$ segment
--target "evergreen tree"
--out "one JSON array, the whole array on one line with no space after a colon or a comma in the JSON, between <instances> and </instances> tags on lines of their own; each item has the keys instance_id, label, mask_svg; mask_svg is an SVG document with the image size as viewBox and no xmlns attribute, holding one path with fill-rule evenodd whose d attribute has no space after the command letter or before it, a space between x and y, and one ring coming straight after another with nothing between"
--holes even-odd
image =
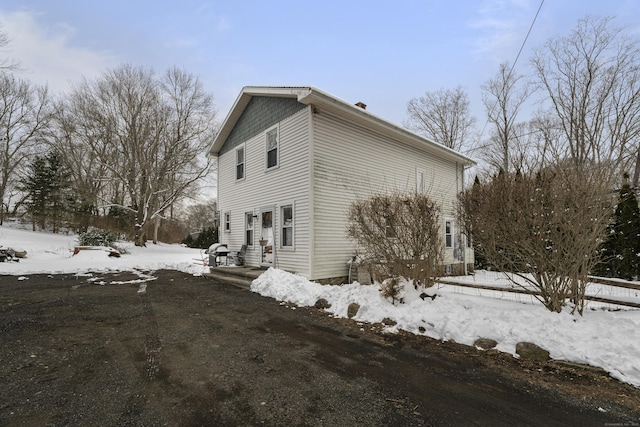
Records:
<instances>
[{"instance_id":1,"label":"evergreen tree","mask_svg":"<svg viewBox=\"0 0 640 427\"><path fill-rule=\"evenodd\" d=\"M47 177L49 181L48 188L48 216L51 220L52 230L54 233L58 232L65 219L67 219L72 208L69 204L72 200L70 188L70 175L67 169L62 162L61 157L55 150L46 155L46 162L47 166L46 171Z\"/></svg>"},{"instance_id":2,"label":"evergreen tree","mask_svg":"<svg viewBox=\"0 0 640 427\"><path fill-rule=\"evenodd\" d=\"M46 226L46 214L48 182L46 160L44 156L36 156L29 166L27 167L27 171L20 181L18 188L27 193L27 197L26 202L27 210L31 217L32 228L35 232L37 224L43 230Z\"/></svg>"},{"instance_id":3,"label":"evergreen tree","mask_svg":"<svg viewBox=\"0 0 640 427\"><path fill-rule=\"evenodd\" d=\"M42 229L46 228L48 222L54 232L58 232L65 219L67 219L70 209L69 202L72 197L69 174L62 162L59 154L54 151L44 156L37 156L27 168L27 172L21 180L19 189L27 193L26 205L32 220L32 227L35 232L36 224Z\"/></svg>"},{"instance_id":4,"label":"evergreen tree","mask_svg":"<svg viewBox=\"0 0 640 427\"><path fill-rule=\"evenodd\" d=\"M474 250L474 268L478 270L484 270L489 267L482 247L476 243L476 242L473 238L473 231L467 229L468 237L472 242L472 246ZM478 176L476 174L474 181L474 187L477 188L481 186L481 183ZM504 174L503 168L500 168L500 174Z\"/></svg>"},{"instance_id":5,"label":"evergreen tree","mask_svg":"<svg viewBox=\"0 0 640 427\"><path fill-rule=\"evenodd\" d=\"M609 227L609 233L607 241L603 244L603 262L598 271L601 274L627 279L631 279L640 275L640 208L634 192L626 181L620 190L613 223ZM625 173L625 179L629 178Z\"/></svg>"}]
</instances>

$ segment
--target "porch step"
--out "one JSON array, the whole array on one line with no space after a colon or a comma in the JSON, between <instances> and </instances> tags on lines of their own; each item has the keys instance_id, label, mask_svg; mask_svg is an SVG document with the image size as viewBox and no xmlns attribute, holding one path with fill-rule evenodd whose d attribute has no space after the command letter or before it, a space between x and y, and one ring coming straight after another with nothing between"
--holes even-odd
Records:
<instances>
[{"instance_id":1,"label":"porch step","mask_svg":"<svg viewBox=\"0 0 640 427\"><path fill-rule=\"evenodd\" d=\"M211 267L209 273L205 273L204 276L224 283L228 283L241 288L249 290L253 280L260 276L265 270L256 268L236 267Z\"/></svg>"}]
</instances>

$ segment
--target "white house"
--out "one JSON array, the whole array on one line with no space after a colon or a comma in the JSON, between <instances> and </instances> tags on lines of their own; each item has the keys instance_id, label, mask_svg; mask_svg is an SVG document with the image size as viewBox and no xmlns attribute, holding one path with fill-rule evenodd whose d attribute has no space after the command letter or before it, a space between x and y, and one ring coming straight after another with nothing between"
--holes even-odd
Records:
<instances>
[{"instance_id":1,"label":"white house","mask_svg":"<svg viewBox=\"0 0 640 427\"><path fill-rule=\"evenodd\" d=\"M347 277L348 271L347 262L354 253L354 243L346 238L347 211L352 201L377 193L398 190L416 190L426 192L442 206L442 229L447 269L459 272L465 271L464 264L473 264L473 251L467 247L455 221L455 207L458 194L464 187L464 168L475 163L469 158L367 112L363 103L353 105L313 87L245 87L233 105L209 151L209 155L218 159L217 198L220 214L220 242L226 244L231 251L238 251L247 244L245 263L249 266L272 266L299 274L311 280L327 280Z\"/></svg>"}]
</instances>

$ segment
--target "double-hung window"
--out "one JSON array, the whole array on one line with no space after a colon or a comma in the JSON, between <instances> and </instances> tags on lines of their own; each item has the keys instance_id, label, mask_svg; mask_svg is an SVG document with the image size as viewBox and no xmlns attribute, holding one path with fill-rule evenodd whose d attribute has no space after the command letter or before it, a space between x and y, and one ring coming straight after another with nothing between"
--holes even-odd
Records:
<instances>
[{"instance_id":1,"label":"double-hung window","mask_svg":"<svg viewBox=\"0 0 640 427\"><path fill-rule=\"evenodd\" d=\"M294 226L293 205L281 206L281 247L294 247Z\"/></svg>"},{"instance_id":2,"label":"double-hung window","mask_svg":"<svg viewBox=\"0 0 640 427\"><path fill-rule=\"evenodd\" d=\"M396 238L397 236L396 229L395 231L394 225L390 217L386 216L383 216L379 219L381 219L381 224L384 229L384 236L387 238Z\"/></svg>"},{"instance_id":3,"label":"double-hung window","mask_svg":"<svg viewBox=\"0 0 640 427\"><path fill-rule=\"evenodd\" d=\"M254 237L254 223L253 212L245 212L245 241L244 243L248 246L253 246Z\"/></svg>"},{"instance_id":4,"label":"double-hung window","mask_svg":"<svg viewBox=\"0 0 640 427\"><path fill-rule=\"evenodd\" d=\"M245 178L245 148L246 147L242 146L236 149L236 180L241 180Z\"/></svg>"},{"instance_id":5,"label":"double-hung window","mask_svg":"<svg viewBox=\"0 0 640 427\"><path fill-rule=\"evenodd\" d=\"M267 170L278 167L279 162L279 149L278 126L266 132L266 166Z\"/></svg>"},{"instance_id":6,"label":"double-hung window","mask_svg":"<svg viewBox=\"0 0 640 427\"><path fill-rule=\"evenodd\" d=\"M230 216L230 212L225 212L224 215L224 231L226 232L230 232L230 223L231 225Z\"/></svg>"},{"instance_id":7,"label":"double-hung window","mask_svg":"<svg viewBox=\"0 0 640 427\"><path fill-rule=\"evenodd\" d=\"M445 247L448 248L452 248L453 246L453 222L450 220L445 220Z\"/></svg>"}]
</instances>

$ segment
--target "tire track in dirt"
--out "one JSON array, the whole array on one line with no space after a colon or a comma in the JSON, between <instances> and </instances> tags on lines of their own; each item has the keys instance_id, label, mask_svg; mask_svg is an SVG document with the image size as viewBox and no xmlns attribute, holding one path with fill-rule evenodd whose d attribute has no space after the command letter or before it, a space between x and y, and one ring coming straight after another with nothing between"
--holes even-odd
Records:
<instances>
[{"instance_id":1,"label":"tire track in dirt","mask_svg":"<svg viewBox=\"0 0 640 427\"><path fill-rule=\"evenodd\" d=\"M144 347L144 373L141 378L136 387L140 391L131 395L125 404L125 408L120 417L120 420L126 424L126 420L137 419L142 413L147 403L148 397L144 391L149 383L154 382L157 378L160 372L161 360L160 355L162 344L159 334L159 329L155 312L146 292L148 284L144 283L139 286L137 293L138 303L142 305L142 315L137 321L135 326L144 332L143 349Z\"/></svg>"}]
</instances>

